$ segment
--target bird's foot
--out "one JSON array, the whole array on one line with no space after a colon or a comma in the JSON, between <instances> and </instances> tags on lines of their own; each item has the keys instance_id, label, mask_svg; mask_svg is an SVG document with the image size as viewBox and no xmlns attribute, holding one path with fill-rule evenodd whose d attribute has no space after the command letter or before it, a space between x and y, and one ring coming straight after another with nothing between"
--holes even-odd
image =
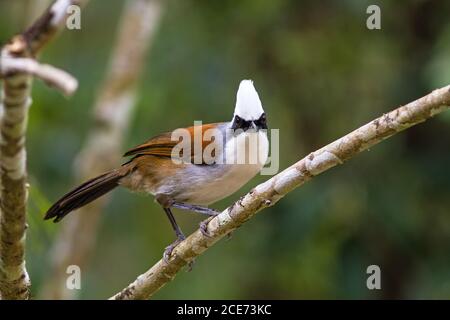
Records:
<instances>
[{"instance_id":1,"label":"bird's foot","mask_svg":"<svg viewBox=\"0 0 450 320\"><path fill-rule=\"evenodd\" d=\"M173 251L176 246L186 239L186 237L182 234L180 234L175 241L165 248L164 254L163 255L163 259L166 264L168 263Z\"/></svg>"},{"instance_id":2,"label":"bird's foot","mask_svg":"<svg viewBox=\"0 0 450 320\"><path fill-rule=\"evenodd\" d=\"M213 216L211 216L211 217L204 220L200 222L199 227L200 230L202 234L206 237L211 238L211 234L207 230L209 222L213 219Z\"/></svg>"}]
</instances>

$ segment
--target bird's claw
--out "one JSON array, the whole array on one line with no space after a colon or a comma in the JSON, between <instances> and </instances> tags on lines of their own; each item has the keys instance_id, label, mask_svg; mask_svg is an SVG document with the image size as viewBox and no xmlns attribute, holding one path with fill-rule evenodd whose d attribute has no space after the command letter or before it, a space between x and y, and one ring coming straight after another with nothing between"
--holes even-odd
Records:
<instances>
[{"instance_id":1,"label":"bird's claw","mask_svg":"<svg viewBox=\"0 0 450 320\"><path fill-rule=\"evenodd\" d=\"M180 235L175 241L165 248L164 254L163 255L163 259L166 264L168 263L174 249L178 244L185 240L185 236L184 235Z\"/></svg>"},{"instance_id":2,"label":"bird's claw","mask_svg":"<svg viewBox=\"0 0 450 320\"><path fill-rule=\"evenodd\" d=\"M211 220L214 217L210 217L210 218L204 220L200 222L199 227L200 230L202 234L206 237L211 238L211 234L208 232L207 227L208 229L208 224Z\"/></svg>"}]
</instances>

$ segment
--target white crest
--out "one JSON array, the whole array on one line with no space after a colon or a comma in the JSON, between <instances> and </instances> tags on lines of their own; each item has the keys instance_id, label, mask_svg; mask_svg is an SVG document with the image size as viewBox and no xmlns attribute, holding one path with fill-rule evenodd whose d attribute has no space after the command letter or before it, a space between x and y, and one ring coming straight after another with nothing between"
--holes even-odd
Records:
<instances>
[{"instance_id":1,"label":"white crest","mask_svg":"<svg viewBox=\"0 0 450 320\"><path fill-rule=\"evenodd\" d=\"M262 105L257 92L253 84L253 80L242 80L239 86L237 93L235 110L234 114L247 121L251 120L255 120L259 119L264 112Z\"/></svg>"}]
</instances>

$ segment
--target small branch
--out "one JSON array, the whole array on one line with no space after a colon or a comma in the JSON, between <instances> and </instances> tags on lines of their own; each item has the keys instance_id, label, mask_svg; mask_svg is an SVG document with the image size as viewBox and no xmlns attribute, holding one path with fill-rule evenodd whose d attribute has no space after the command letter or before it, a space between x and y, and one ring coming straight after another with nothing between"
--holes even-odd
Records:
<instances>
[{"instance_id":1,"label":"small branch","mask_svg":"<svg viewBox=\"0 0 450 320\"><path fill-rule=\"evenodd\" d=\"M265 182L257 186L239 200L210 221L207 228L211 237L205 237L198 229L175 248L169 263L159 260L155 265L120 292L110 298L114 300L131 299L148 299L163 286L174 278L181 269L219 240L249 220L254 214L267 207L272 206L289 192L305 183L321 173L349 159L389 137L412 126L422 122L435 115L448 109L450 104L450 86L446 86L431 93L413 102L387 113L354 131L314 152Z\"/></svg>"},{"instance_id":2,"label":"small branch","mask_svg":"<svg viewBox=\"0 0 450 320\"><path fill-rule=\"evenodd\" d=\"M89 0L56 0L36 22L23 33L23 36L26 41L31 55L37 54L44 45L61 30L64 28L68 14L68 8L72 5L84 6Z\"/></svg>"},{"instance_id":3,"label":"small branch","mask_svg":"<svg viewBox=\"0 0 450 320\"><path fill-rule=\"evenodd\" d=\"M72 95L76 90L78 86L78 83L76 79L65 71L58 69L50 65L38 63L36 60L28 58L10 58L2 56L0 62L0 78L4 78L14 73L22 73L34 76L40 79L50 86L58 89L67 96Z\"/></svg>"},{"instance_id":4,"label":"small branch","mask_svg":"<svg viewBox=\"0 0 450 320\"><path fill-rule=\"evenodd\" d=\"M2 299L28 299L30 295L30 280L25 265L25 250L27 199L27 187L26 152L25 145L28 111L31 101L31 87L33 72L45 79L51 72L53 80L54 69L39 65L37 62L29 62L29 58L36 56L45 43L64 25L68 5L78 3L78 1L56 0L50 7L27 31L14 37L1 50L2 63L10 64L18 61L27 64L28 72L15 72L3 77L2 94L0 104L2 115L0 123L1 136L0 153L0 282L0 295ZM68 92L72 90L73 85L69 84Z\"/></svg>"},{"instance_id":5,"label":"small branch","mask_svg":"<svg viewBox=\"0 0 450 320\"><path fill-rule=\"evenodd\" d=\"M138 93L137 89L146 61L146 56L158 27L162 11L162 3L158 0L127 0L123 11L116 41L109 66L94 106L95 125L89 134L85 145L78 156L76 161L75 176L81 180L86 180L113 168L118 165L122 141L128 127ZM47 281L42 294L45 299L73 299L76 292L67 289L64 285L67 276L66 271L67 267L74 264L84 268L95 243L97 230L103 209L108 202L108 197L102 197L93 203L80 209L72 218L64 222L51 250L52 262L51 278Z\"/></svg>"}]
</instances>

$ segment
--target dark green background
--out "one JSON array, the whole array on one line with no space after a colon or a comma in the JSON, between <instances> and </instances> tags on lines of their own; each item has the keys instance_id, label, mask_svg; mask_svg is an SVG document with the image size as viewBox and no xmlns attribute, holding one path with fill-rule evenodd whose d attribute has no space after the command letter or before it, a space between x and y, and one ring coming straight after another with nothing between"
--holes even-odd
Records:
<instances>
[{"instance_id":1,"label":"dark green background","mask_svg":"<svg viewBox=\"0 0 450 320\"><path fill-rule=\"evenodd\" d=\"M450 82L450 1L286 1L206 1L169 1L146 65L137 107L123 151L162 131L192 124L195 119L210 123L231 119L237 85L242 78L253 78L267 113L270 128L280 128L280 160L282 168L378 116ZM236 232L231 241L222 241L197 260L193 272L182 272L154 297L159 298L207 299L276 298L450 298L450 111L431 120L396 136L315 179L254 218ZM66 31L46 48L41 60L69 71L80 81L80 88L69 101L40 82L35 81L28 133L28 163L31 185L27 263L33 282L33 294L37 295L49 273L49 249L59 226L41 220L48 205L75 184L71 166L92 124L91 114L94 97L105 70L124 1L94 1L82 13L82 31ZM112 201L106 210L89 268L84 270L80 298L105 298L119 290L159 259L165 246L174 239L166 217L151 198L131 194L125 190L116 190ZM2 43L25 27L24 0L0 0L0 39ZM380 265L382 273L382 291L369 291L366 287L366 267L372 264ZM370 3L381 6L382 30L366 29L366 8ZM177 211L179 222L188 233L196 228L200 218ZM221 210L266 177L257 177L232 197L214 205Z\"/></svg>"}]
</instances>

